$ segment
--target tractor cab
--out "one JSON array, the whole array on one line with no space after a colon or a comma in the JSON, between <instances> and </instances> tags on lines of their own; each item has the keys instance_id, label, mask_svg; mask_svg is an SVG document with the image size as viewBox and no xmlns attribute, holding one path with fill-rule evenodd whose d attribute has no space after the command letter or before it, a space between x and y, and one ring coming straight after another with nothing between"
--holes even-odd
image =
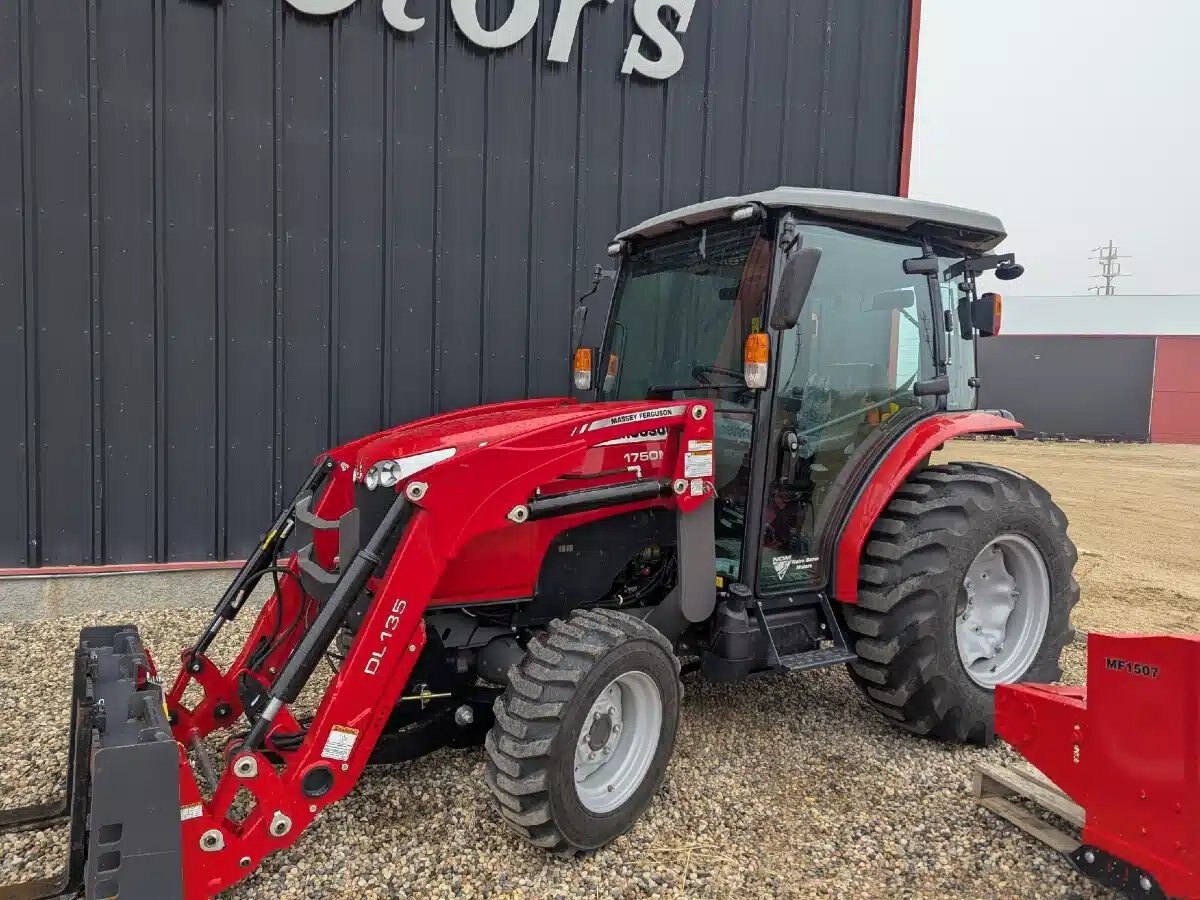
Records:
<instances>
[{"instance_id":1,"label":"tractor cab","mask_svg":"<svg viewBox=\"0 0 1200 900\"><path fill-rule=\"evenodd\" d=\"M985 213L893 197L782 187L774 191L707 202L660 217L618 234L608 251L621 262L602 337L588 348L579 327L574 386L599 402L707 398L714 404L717 568L722 581L747 583L759 598L821 589L830 582L832 552L850 504L872 466L916 419L939 411L974 410L977 398L975 338L999 330L1000 297L977 294L975 276L991 268L1004 280L1022 274L1012 257L987 255L1007 236L1001 221ZM649 431L629 455L650 452L661 436ZM580 326L589 310L583 304L575 319Z\"/></svg>"}]
</instances>

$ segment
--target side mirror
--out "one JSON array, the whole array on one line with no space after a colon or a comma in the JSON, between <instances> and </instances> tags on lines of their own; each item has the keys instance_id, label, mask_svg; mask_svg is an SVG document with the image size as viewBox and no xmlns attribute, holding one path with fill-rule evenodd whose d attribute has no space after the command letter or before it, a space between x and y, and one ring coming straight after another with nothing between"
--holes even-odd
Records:
<instances>
[{"instance_id":1,"label":"side mirror","mask_svg":"<svg viewBox=\"0 0 1200 900\"><path fill-rule=\"evenodd\" d=\"M1002 296L995 293L986 293L972 302L971 309L972 325L981 337L991 337L999 334L1001 330L1002 318Z\"/></svg>"},{"instance_id":2,"label":"side mirror","mask_svg":"<svg viewBox=\"0 0 1200 900\"><path fill-rule=\"evenodd\" d=\"M587 306L581 301L575 308L573 314L571 337L571 344L572 348L578 348L581 344L588 311Z\"/></svg>"},{"instance_id":3,"label":"side mirror","mask_svg":"<svg viewBox=\"0 0 1200 900\"><path fill-rule=\"evenodd\" d=\"M794 328L799 320L800 314L810 292L822 254L821 248L805 247L796 252L786 264L781 279L778 294L773 307L770 320L770 327L775 330L784 331Z\"/></svg>"}]
</instances>

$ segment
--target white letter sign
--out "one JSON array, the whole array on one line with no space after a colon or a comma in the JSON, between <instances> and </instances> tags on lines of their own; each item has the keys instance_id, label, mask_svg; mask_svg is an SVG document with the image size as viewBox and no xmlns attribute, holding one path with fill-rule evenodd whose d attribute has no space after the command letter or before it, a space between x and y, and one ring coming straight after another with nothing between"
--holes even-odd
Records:
<instances>
[{"instance_id":1,"label":"white letter sign","mask_svg":"<svg viewBox=\"0 0 1200 900\"><path fill-rule=\"evenodd\" d=\"M337 13L347 8L357 2L357 0L289 0L292 6L301 12L312 15L325 15Z\"/></svg>"},{"instance_id":2,"label":"white letter sign","mask_svg":"<svg viewBox=\"0 0 1200 900\"><path fill-rule=\"evenodd\" d=\"M552 62L565 63L569 62L570 55L579 26L580 18L585 5L596 0L562 0L554 29L547 59ZM610 5L614 0L598 0Z\"/></svg>"},{"instance_id":3,"label":"white letter sign","mask_svg":"<svg viewBox=\"0 0 1200 900\"><path fill-rule=\"evenodd\" d=\"M687 31L694 9L696 0L636 0L634 11L635 21L645 36L659 46L661 53L660 60L651 61L640 51L642 36L636 35L631 39L622 68L623 75L635 72L653 79L667 79L679 73L684 61L684 52L680 43L659 18L659 12L663 7L672 9L681 16L675 33L682 35Z\"/></svg>"},{"instance_id":4,"label":"white letter sign","mask_svg":"<svg viewBox=\"0 0 1200 900\"><path fill-rule=\"evenodd\" d=\"M632 37L627 48L621 70L624 75L635 73L651 79L668 79L679 72L684 62L684 51L678 36L686 34L697 0L632 0L634 19L641 33ZM488 0L449 0L450 10L458 29L466 39L477 46L489 49L503 49L516 45L533 31L538 21L542 0L513 0L510 15L498 29L488 31L480 21L479 4ZM584 10L591 3L599 3L603 9L613 4L614 0L560 0L546 59L550 63L568 63L579 31ZM411 15L408 11L410 0L382 0L382 15L390 26L402 32L413 33L425 26L426 18ZM285 0L300 13L316 16L333 15L354 6L359 0ZM672 9L680 17L673 31L661 21L660 14L663 9ZM660 48L659 59L651 59L641 51L643 40L648 40Z\"/></svg>"},{"instance_id":5,"label":"white letter sign","mask_svg":"<svg viewBox=\"0 0 1200 900\"><path fill-rule=\"evenodd\" d=\"M418 18L408 15L406 8L408 0L383 0L383 14L385 19L392 27L405 32L415 32L425 25L425 17Z\"/></svg>"},{"instance_id":6,"label":"white letter sign","mask_svg":"<svg viewBox=\"0 0 1200 900\"><path fill-rule=\"evenodd\" d=\"M456 23L467 39L478 45L486 48L497 49L513 46L530 33L535 25L539 14L539 0L514 0L510 16L500 28L494 31L486 31L479 21L478 14L477 0L451 0L451 9Z\"/></svg>"}]
</instances>

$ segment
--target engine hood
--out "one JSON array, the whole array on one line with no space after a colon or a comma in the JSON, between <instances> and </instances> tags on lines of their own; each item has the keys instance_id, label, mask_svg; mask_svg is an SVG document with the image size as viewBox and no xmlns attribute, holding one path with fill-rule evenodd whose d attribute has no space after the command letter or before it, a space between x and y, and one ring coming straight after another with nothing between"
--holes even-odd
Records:
<instances>
[{"instance_id":1,"label":"engine hood","mask_svg":"<svg viewBox=\"0 0 1200 900\"><path fill-rule=\"evenodd\" d=\"M626 402L586 404L567 398L555 398L484 405L406 424L351 442L331 452L332 458L353 470L355 481L359 481L372 466L384 460L404 458L453 448L457 458L472 450L518 438L528 437L541 428L566 424L576 419L582 424L626 413L633 413L664 406L662 402Z\"/></svg>"}]
</instances>

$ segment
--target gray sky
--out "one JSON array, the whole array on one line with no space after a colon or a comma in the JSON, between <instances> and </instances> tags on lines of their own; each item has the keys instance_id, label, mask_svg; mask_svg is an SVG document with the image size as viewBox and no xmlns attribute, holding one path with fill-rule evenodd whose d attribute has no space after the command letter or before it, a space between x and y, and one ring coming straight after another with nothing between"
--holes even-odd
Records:
<instances>
[{"instance_id":1,"label":"gray sky","mask_svg":"<svg viewBox=\"0 0 1200 900\"><path fill-rule=\"evenodd\" d=\"M986 210L1001 216L1011 235L1006 245L1028 269L1024 278L1006 287L1013 294L1082 294L1098 270L1089 250L1112 239L1130 259L1123 266L1135 276L1116 281L1119 294L1200 293L1200 0L1003 0L924 0L919 64L912 195Z\"/></svg>"}]
</instances>

